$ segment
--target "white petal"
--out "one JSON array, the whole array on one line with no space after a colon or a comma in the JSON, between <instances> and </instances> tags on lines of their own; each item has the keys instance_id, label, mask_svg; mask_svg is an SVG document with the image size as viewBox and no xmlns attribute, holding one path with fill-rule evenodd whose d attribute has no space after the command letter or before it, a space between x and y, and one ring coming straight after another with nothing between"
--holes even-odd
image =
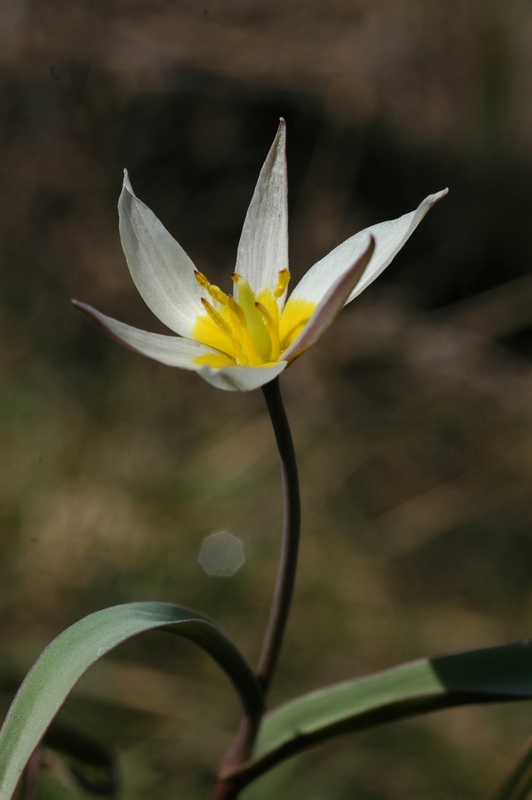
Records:
<instances>
[{"instance_id":1,"label":"white petal","mask_svg":"<svg viewBox=\"0 0 532 800\"><path fill-rule=\"evenodd\" d=\"M287 361L281 361L270 367L226 367L218 369L214 369L209 367L201 367L197 373L209 383L217 388L232 391L252 391L262 386L276 378L287 366Z\"/></svg>"},{"instance_id":2,"label":"white petal","mask_svg":"<svg viewBox=\"0 0 532 800\"><path fill-rule=\"evenodd\" d=\"M293 290L291 297L303 299L318 303L341 276L361 255L367 245L368 234L372 234L376 241L375 253L362 278L348 298L348 303L358 295L384 271L421 221L429 209L449 191L446 189L436 194L429 195L416 210L397 219L377 224L358 233L337 247L312 267Z\"/></svg>"},{"instance_id":3,"label":"white petal","mask_svg":"<svg viewBox=\"0 0 532 800\"><path fill-rule=\"evenodd\" d=\"M278 272L288 267L288 229L287 184L285 148L285 123L282 119L276 136L262 169L245 219L238 247L235 271L246 279L256 294L266 287L273 291L278 283Z\"/></svg>"},{"instance_id":4,"label":"white petal","mask_svg":"<svg viewBox=\"0 0 532 800\"><path fill-rule=\"evenodd\" d=\"M128 325L105 315L88 305L72 300L73 305L93 319L114 339L129 349L167 365L201 372L202 367L194 363L194 359L207 354L219 354L217 350L190 339L147 332Z\"/></svg>"},{"instance_id":5,"label":"white petal","mask_svg":"<svg viewBox=\"0 0 532 800\"><path fill-rule=\"evenodd\" d=\"M125 172L124 184L118 204L122 245L133 281L145 302L157 317L172 330L183 336L190 335L197 317L204 313L200 301L202 292L194 277L194 264L149 208L136 197Z\"/></svg>"},{"instance_id":6,"label":"white petal","mask_svg":"<svg viewBox=\"0 0 532 800\"><path fill-rule=\"evenodd\" d=\"M374 256L375 244L374 238L370 235L365 251L351 267L327 293L316 308L309 321L301 333L288 349L283 354L283 358L290 362L310 348L323 334L342 310L350 294L364 277L366 269Z\"/></svg>"}]
</instances>

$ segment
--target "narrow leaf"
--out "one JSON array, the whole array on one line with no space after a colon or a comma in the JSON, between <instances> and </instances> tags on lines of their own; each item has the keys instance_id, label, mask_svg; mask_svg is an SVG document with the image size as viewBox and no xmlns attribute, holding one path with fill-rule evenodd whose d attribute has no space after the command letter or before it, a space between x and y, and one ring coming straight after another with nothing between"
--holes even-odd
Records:
<instances>
[{"instance_id":1,"label":"narrow leaf","mask_svg":"<svg viewBox=\"0 0 532 800\"><path fill-rule=\"evenodd\" d=\"M239 784L243 786L286 758L336 735L366 729L376 725L449 707L475 703L489 703L532 698L532 642L522 642L503 646L413 662L373 675L333 685L303 696L273 710L263 719L252 760L233 772Z\"/></svg>"},{"instance_id":2,"label":"narrow leaf","mask_svg":"<svg viewBox=\"0 0 532 800\"><path fill-rule=\"evenodd\" d=\"M243 706L249 716L256 718L262 711L262 694L256 679L240 652L214 622L204 615L183 607L168 603L145 602L115 606L89 615L63 632L47 647L26 677L13 702L0 732L0 800L7 800L11 798L21 774L32 753L75 683L92 664L122 642L144 631L172 626L169 630L196 643L212 656L226 673L239 694Z\"/></svg>"}]
</instances>

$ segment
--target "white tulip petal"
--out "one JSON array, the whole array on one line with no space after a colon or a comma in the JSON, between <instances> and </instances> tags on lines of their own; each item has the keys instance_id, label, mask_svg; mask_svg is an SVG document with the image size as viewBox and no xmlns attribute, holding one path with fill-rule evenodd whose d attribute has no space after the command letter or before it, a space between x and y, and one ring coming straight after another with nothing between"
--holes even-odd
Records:
<instances>
[{"instance_id":1,"label":"white tulip petal","mask_svg":"<svg viewBox=\"0 0 532 800\"><path fill-rule=\"evenodd\" d=\"M370 234L369 244L366 239L366 249L349 270L342 275L340 279L328 292L317 307L309 321L301 333L288 349L283 354L283 358L290 362L314 345L341 312L350 294L363 278L374 254L375 248L375 239Z\"/></svg>"},{"instance_id":2,"label":"white tulip petal","mask_svg":"<svg viewBox=\"0 0 532 800\"><path fill-rule=\"evenodd\" d=\"M279 272L288 268L288 227L287 184L285 146L285 123L282 119L277 134L263 166L245 219L238 247L235 272L244 277L256 294L267 287L273 292L277 285Z\"/></svg>"},{"instance_id":3,"label":"white tulip petal","mask_svg":"<svg viewBox=\"0 0 532 800\"><path fill-rule=\"evenodd\" d=\"M426 198L415 211L404 215L397 219L380 223L363 230L344 242L315 264L303 277L291 294L291 298L303 299L319 304L328 291L362 254L367 244L367 237L369 233L375 238L376 246L372 260L361 279L349 296L346 302L349 302L357 296L384 271L421 221L429 209L449 191L446 189Z\"/></svg>"},{"instance_id":4,"label":"white tulip petal","mask_svg":"<svg viewBox=\"0 0 532 800\"><path fill-rule=\"evenodd\" d=\"M183 336L189 336L198 317L204 313L200 300L203 292L194 277L194 263L148 207L136 197L125 171L124 183L118 204L120 223L119 227L122 245L131 275L139 292L148 306L158 318L172 330Z\"/></svg>"},{"instance_id":5,"label":"white tulip petal","mask_svg":"<svg viewBox=\"0 0 532 800\"><path fill-rule=\"evenodd\" d=\"M169 366L182 368L200 372L204 368L193 361L200 356L219 354L217 350L190 339L147 332L128 325L103 314L86 304L73 300L73 305L95 321L114 339L129 349Z\"/></svg>"},{"instance_id":6,"label":"white tulip petal","mask_svg":"<svg viewBox=\"0 0 532 800\"><path fill-rule=\"evenodd\" d=\"M271 366L257 367L224 367L219 369L215 369L208 367L203 367L198 370L198 374L205 380L216 388L232 391L251 391L257 389L276 378L288 365L286 361L280 361Z\"/></svg>"}]
</instances>

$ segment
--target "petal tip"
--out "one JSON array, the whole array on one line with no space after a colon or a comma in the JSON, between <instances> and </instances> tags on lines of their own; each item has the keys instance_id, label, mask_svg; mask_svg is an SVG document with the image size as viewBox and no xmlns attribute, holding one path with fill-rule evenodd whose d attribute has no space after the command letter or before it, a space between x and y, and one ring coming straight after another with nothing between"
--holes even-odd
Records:
<instances>
[{"instance_id":1,"label":"petal tip","mask_svg":"<svg viewBox=\"0 0 532 800\"><path fill-rule=\"evenodd\" d=\"M448 194L449 190L448 186L447 188L444 189L432 195L430 195L427 199L429 203L431 206Z\"/></svg>"},{"instance_id":2,"label":"petal tip","mask_svg":"<svg viewBox=\"0 0 532 800\"><path fill-rule=\"evenodd\" d=\"M94 309L89 305L73 298L71 298L70 301L71 305L78 310L90 318L95 319Z\"/></svg>"},{"instance_id":3,"label":"petal tip","mask_svg":"<svg viewBox=\"0 0 532 800\"><path fill-rule=\"evenodd\" d=\"M127 169L123 169L123 191L125 190L134 197L136 197L136 196L130 181L129 176Z\"/></svg>"},{"instance_id":4,"label":"petal tip","mask_svg":"<svg viewBox=\"0 0 532 800\"><path fill-rule=\"evenodd\" d=\"M281 148L284 149L286 141L286 123L284 118L280 116L278 127L272 148L272 151L276 144L280 144Z\"/></svg>"}]
</instances>

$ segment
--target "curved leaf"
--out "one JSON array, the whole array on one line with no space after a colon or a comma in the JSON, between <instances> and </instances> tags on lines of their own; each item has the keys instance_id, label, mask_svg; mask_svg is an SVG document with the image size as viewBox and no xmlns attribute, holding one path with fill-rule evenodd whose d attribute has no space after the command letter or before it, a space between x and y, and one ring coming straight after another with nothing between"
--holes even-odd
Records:
<instances>
[{"instance_id":1,"label":"curved leaf","mask_svg":"<svg viewBox=\"0 0 532 800\"><path fill-rule=\"evenodd\" d=\"M395 720L454 706L476 703L500 702L532 698L532 643L527 641L498 647L413 662L369 676L336 684L303 696L273 710L264 717L255 747L253 759L233 772L239 785L243 786L286 758L338 734L353 732Z\"/></svg>"},{"instance_id":2,"label":"curved leaf","mask_svg":"<svg viewBox=\"0 0 532 800\"><path fill-rule=\"evenodd\" d=\"M210 654L224 670L236 689L247 714L254 718L261 714L263 705L262 692L254 675L241 654L216 624L206 616L186 608L169 603L141 602L111 607L87 616L64 631L47 647L26 677L13 702L0 732L0 800L9 800L29 758L73 686L89 667L113 648L135 635L148 630L172 626L169 630L195 642Z\"/></svg>"}]
</instances>

